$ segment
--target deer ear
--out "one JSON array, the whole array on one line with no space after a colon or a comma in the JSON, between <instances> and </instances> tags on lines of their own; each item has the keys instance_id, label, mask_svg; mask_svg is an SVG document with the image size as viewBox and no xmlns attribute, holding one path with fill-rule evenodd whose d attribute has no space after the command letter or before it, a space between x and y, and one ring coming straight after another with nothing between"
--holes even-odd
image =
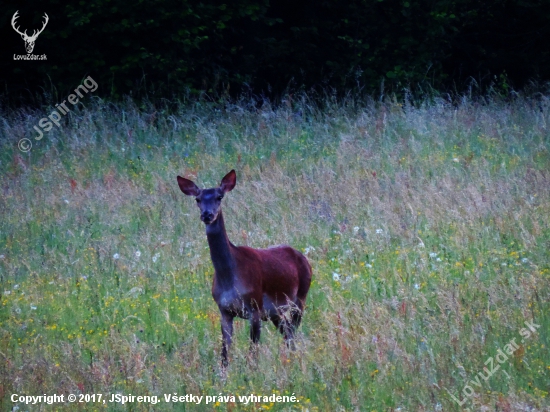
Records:
<instances>
[{"instance_id":1,"label":"deer ear","mask_svg":"<svg viewBox=\"0 0 550 412\"><path fill-rule=\"evenodd\" d=\"M177 176L177 179L180 190L185 194L191 196L197 196L200 194L200 190L193 181L190 180L179 176Z\"/></svg>"},{"instance_id":2,"label":"deer ear","mask_svg":"<svg viewBox=\"0 0 550 412\"><path fill-rule=\"evenodd\" d=\"M235 187L236 183L236 174L234 170L232 170L226 175L225 175L221 182L220 187L224 194L230 191Z\"/></svg>"}]
</instances>

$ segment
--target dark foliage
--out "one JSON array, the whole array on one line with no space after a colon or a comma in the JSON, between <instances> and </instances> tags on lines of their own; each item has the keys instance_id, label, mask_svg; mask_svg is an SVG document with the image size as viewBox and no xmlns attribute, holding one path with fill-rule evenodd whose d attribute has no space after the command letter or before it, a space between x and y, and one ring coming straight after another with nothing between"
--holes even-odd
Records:
<instances>
[{"instance_id":1,"label":"dark foliage","mask_svg":"<svg viewBox=\"0 0 550 412\"><path fill-rule=\"evenodd\" d=\"M422 0L278 1L271 3L267 0L235 0L222 5L213 0L98 0L71 2L29 0L2 4L0 15L0 33L2 41L1 85L15 100L36 93L38 87L54 88L60 94L73 88L90 74L100 86L101 95L118 97L124 94L166 96L184 93L236 94L248 89L256 93L276 94L288 88L333 87L340 92L358 86L371 91L379 87L383 79L387 87L412 87L425 85L438 89L461 86L471 77L487 85L496 78L503 87L520 87L529 79L550 80L550 3L546 0ZM43 13L47 12L51 20L36 42L34 54L47 54L47 61L28 61L14 60L13 54L26 54L22 39L11 27L11 18L17 9L20 16L18 23L30 33L41 26Z\"/></svg>"}]
</instances>

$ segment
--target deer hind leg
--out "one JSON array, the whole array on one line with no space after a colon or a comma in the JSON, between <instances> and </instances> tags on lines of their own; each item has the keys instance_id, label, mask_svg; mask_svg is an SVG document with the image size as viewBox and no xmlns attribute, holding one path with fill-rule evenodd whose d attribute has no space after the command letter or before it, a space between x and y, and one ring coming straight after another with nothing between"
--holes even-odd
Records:
<instances>
[{"instance_id":1,"label":"deer hind leg","mask_svg":"<svg viewBox=\"0 0 550 412\"><path fill-rule=\"evenodd\" d=\"M278 316L274 316L270 319L276 327L283 336L285 341L286 346L290 349L294 349L291 347L293 340L293 334L289 322L284 319L284 317Z\"/></svg>"},{"instance_id":2,"label":"deer hind leg","mask_svg":"<svg viewBox=\"0 0 550 412\"><path fill-rule=\"evenodd\" d=\"M272 316L270 319L273 323L279 332L284 336L285 340L287 339L286 331L285 330L284 323L283 319L279 316Z\"/></svg>"},{"instance_id":3,"label":"deer hind leg","mask_svg":"<svg viewBox=\"0 0 550 412\"><path fill-rule=\"evenodd\" d=\"M300 325L303 313L303 309L304 305L302 301L299 298L295 305L292 305L292 317L291 315L292 320L291 320L294 331L296 331L299 326Z\"/></svg>"},{"instance_id":4,"label":"deer hind leg","mask_svg":"<svg viewBox=\"0 0 550 412\"><path fill-rule=\"evenodd\" d=\"M295 333L296 328L294 324L294 318L296 309L295 305L289 305L279 309L280 314L272 317L271 319L274 324L283 336L286 344L289 349L295 349L294 341ZM299 319L298 322L299 325Z\"/></svg>"},{"instance_id":5,"label":"deer hind leg","mask_svg":"<svg viewBox=\"0 0 550 412\"><path fill-rule=\"evenodd\" d=\"M298 328L301 322L303 311L303 305L302 301L298 299L296 303L289 303L287 326L288 331L287 334L287 344L292 350L296 350L295 341L295 336Z\"/></svg>"}]
</instances>

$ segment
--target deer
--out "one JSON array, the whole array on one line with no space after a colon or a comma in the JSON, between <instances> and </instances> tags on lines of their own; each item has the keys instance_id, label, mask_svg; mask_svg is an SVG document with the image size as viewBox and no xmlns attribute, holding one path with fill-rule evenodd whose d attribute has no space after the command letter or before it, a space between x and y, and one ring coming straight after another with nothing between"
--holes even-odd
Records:
<instances>
[{"instance_id":1,"label":"deer","mask_svg":"<svg viewBox=\"0 0 550 412\"><path fill-rule=\"evenodd\" d=\"M16 27L16 21L18 17L18 11L16 11L13 16L11 22L13 29L19 34L20 34L25 43L25 47L28 54L32 54L35 44L37 38L45 28L49 20L48 14L44 13L45 20L41 29L39 30L34 30L32 36L28 36L26 33L26 29L24 32L19 31L19 27Z\"/></svg>"},{"instance_id":2,"label":"deer","mask_svg":"<svg viewBox=\"0 0 550 412\"><path fill-rule=\"evenodd\" d=\"M281 333L289 349L295 349L294 342L296 331L301 321L312 277L312 269L306 257L295 249L287 245L273 246L267 249L256 249L246 246L236 246L230 242L226 230L221 206L223 197L236 186L236 172L232 170L222 178L219 187L200 189L192 180L177 176L179 188L186 196L193 196L200 211L200 220L205 224L207 241L214 270L212 289L212 296L218 307L221 315L222 348L221 355L223 368L228 366L228 353L232 343L234 317L250 320L251 351L255 352L261 334L261 322L270 320Z\"/></svg>"}]
</instances>

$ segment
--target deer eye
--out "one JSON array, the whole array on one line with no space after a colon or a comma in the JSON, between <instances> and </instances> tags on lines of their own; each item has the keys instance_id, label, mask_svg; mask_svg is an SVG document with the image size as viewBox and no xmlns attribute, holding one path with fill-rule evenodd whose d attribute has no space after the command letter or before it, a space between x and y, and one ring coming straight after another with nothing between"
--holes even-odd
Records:
<instances>
[{"instance_id":1,"label":"deer eye","mask_svg":"<svg viewBox=\"0 0 550 412\"><path fill-rule=\"evenodd\" d=\"M217 197L217 200L220 201L223 199L223 195L222 197L221 195Z\"/></svg>"},{"instance_id":2,"label":"deer eye","mask_svg":"<svg viewBox=\"0 0 550 412\"><path fill-rule=\"evenodd\" d=\"M201 200L197 198L195 199L198 204L199 202L200 204Z\"/></svg>"}]
</instances>

